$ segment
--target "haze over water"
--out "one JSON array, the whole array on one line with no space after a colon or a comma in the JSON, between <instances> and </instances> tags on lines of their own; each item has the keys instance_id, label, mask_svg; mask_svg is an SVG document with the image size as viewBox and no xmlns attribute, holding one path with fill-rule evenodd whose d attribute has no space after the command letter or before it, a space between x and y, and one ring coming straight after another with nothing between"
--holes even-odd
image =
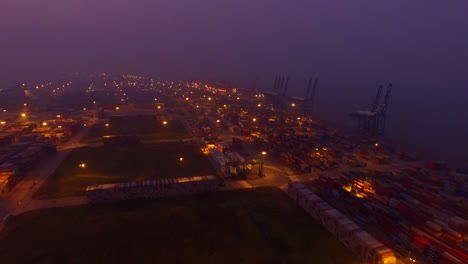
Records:
<instances>
[{"instance_id":1,"label":"haze over water","mask_svg":"<svg viewBox=\"0 0 468 264\"><path fill-rule=\"evenodd\" d=\"M207 0L166 0L154 1L130 0L3 0L0 5L0 85L7 86L23 81L50 79L62 73L98 71L120 73L141 73L163 78L228 79L241 86L251 86L258 75L258 88L271 89L276 74L290 75L290 94L302 95L309 77L319 77L317 114L322 118L344 125L352 125L348 112L369 106L379 84L394 83L394 89L390 100L387 135L391 138L436 153L435 157L468 165L468 0L385 1L313 0L303 1L258 0L223 1Z\"/></svg>"}]
</instances>

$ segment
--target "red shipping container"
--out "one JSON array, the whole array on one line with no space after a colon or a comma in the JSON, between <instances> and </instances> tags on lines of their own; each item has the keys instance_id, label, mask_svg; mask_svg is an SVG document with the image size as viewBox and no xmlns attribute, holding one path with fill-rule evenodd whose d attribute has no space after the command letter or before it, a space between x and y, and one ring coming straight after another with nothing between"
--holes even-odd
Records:
<instances>
[{"instance_id":1,"label":"red shipping container","mask_svg":"<svg viewBox=\"0 0 468 264\"><path fill-rule=\"evenodd\" d=\"M462 252L458 250L455 249L450 252L450 253L456 257L458 258L465 263L468 263L468 255L467 255Z\"/></svg>"}]
</instances>

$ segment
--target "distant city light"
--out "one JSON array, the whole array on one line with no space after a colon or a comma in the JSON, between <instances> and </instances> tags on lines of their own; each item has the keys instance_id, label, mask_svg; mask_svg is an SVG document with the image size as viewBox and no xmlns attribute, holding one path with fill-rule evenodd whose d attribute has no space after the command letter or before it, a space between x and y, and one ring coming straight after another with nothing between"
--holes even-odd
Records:
<instances>
[{"instance_id":1,"label":"distant city light","mask_svg":"<svg viewBox=\"0 0 468 264\"><path fill-rule=\"evenodd\" d=\"M27 103L22 104L25 106L27 106Z\"/></svg>"},{"instance_id":2,"label":"distant city light","mask_svg":"<svg viewBox=\"0 0 468 264\"><path fill-rule=\"evenodd\" d=\"M218 119L215 121L218 123L221 121Z\"/></svg>"},{"instance_id":3,"label":"distant city light","mask_svg":"<svg viewBox=\"0 0 468 264\"><path fill-rule=\"evenodd\" d=\"M21 117L24 117L22 118L26 117L26 113L21 113Z\"/></svg>"},{"instance_id":4,"label":"distant city light","mask_svg":"<svg viewBox=\"0 0 468 264\"><path fill-rule=\"evenodd\" d=\"M84 163L80 163L79 166L81 168L86 168L86 164Z\"/></svg>"},{"instance_id":5,"label":"distant city light","mask_svg":"<svg viewBox=\"0 0 468 264\"><path fill-rule=\"evenodd\" d=\"M259 107L261 107L261 104L256 105Z\"/></svg>"},{"instance_id":6,"label":"distant city light","mask_svg":"<svg viewBox=\"0 0 468 264\"><path fill-rule=\"evenodd\" d=\"M255 118L253 118L252 121L255 122L258 120Z\"/></svg>"},{"instance_id":7,"label":"distant city light","mask_svg":"<svg viewBox=\"0 0 468 264\"><path fill-rule=\"evenodd\" d=\"M213 99L210 97L208 97L208 100L211 101Z\"/></svg>"},{"instance_id":8,"label":"distant city light","mask_svg":"<svg viewBox=\"0 0 468 264\"><path fill-rule=\"evenodd\" d=\"M375 143L375 147L378 147L380 145L377 143Z\"/></svg>"},{"instance_id":9,"label":"distant city light","mask_svg":"<svg viewBox=\"0 0 468 264\"><path fill-rule=\"evenodd\" d=\"M160 109L162 107L158 105L157 108L158 109Z\"/></svg>"},{"instance_id":10,"label":"distant city light","mask_svg":"<svg viewBox=\"0 0 468 264\"><path fill-rule=\"evenodd\" d=\"M240 97L237 97L237 100L240 100Z\"/></svg>"},{"instance_id":11,"label":"distant city light","mask_svg":"<svg viewBox=\"0 0 468 264\"><path fill-rule=\"evenodd\" d=\"M55 116L58 118L61 118L61 115L59 114Z\"/></svg>"},{"instance_id":12,"label":"distant city light","mask_svg":"<svg viewBox=\"0 0 468 264\"><path fill-rule=\"evenodd\" d=\"M6 123L6 121L0 121L1 126L2 125L5 125Z\"/></svg>"},{"instance_id":13,"label":"distant city light","mask_svg":"<svg viewBox=\"0 0 468 264\"><path fill-rule=\"evenodd\" d=\"M295 103L292 103L291 106L294 107L295 107Z\"/></svg>"},{"instance_id":14,"label":"distant city light","mask_svg":"<svg viewBox=\"0 0 468 264\"><path fill-rule=\"evenodd\" d=\"M187 97L184 99L187 101L190 99Z\"/></svg>"},{"instance_id":15,"label":"distant city light","mask_svg":"<svg viewBox=\"0 0 468 264\"><path fill-rule=\"evenodd\" d=\"M114 108L117 110L119 110L121 108L117 106L117 107Z\"/></svg>"},{"instance_id":16,"label":"distant city light","mask_svg":"<svg viewBox=\"0 0 468 264\"><path fill-rule=\"evenodd\" d=\"M88 109L84 108L82 109L85 111Z\"/></svg>"},{"instance_id":17,"label":"distant city light","mask_svg":"<svg viewBox=\"0 0 468 264\"><path fill-rule=\"evenodd\" d=\"M47 126L49 124L47 122L43 122L42 124L43 126Z\"/></svg>"},{"instance_id":18,"label":"distant city light","mask_svg":"<svg viewBox=\"0 0 468 264\"><path fill-rule=\"evenodd\" d=\"M180 156L179 161L183 161L183 157L181 157Z\"/></svg>"},{"instance_id":19,"label":"distant city light","mask_svg":"<svg viewBox=\"0 0 468 264\"><path fill-rule=\"evenodd\" d=\"M107 123L104 125L107 127L109 127L109 124Z\"/></svg>"},{"instance_id":20,"label":"distant city light","mask_svg":"<svg viewBox=\"0 0 468 264\"><path fill-rule=\"evenodd\" d=\"M168 122L167 121L163 121L163 125L167 125Z\"/></svg>"}]
</instances>

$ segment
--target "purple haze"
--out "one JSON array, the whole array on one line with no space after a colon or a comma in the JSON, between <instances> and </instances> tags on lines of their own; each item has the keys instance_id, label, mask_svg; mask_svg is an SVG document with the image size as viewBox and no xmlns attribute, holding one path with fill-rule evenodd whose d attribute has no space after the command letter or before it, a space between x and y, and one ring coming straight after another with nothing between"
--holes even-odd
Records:
<instances>
[{"instance_id":1,"label":"purple haze","mask_svg":"<svg viewBox=\"0 0 468 264\"><path fill-rule=\"evenodd\" d=\"M260 87L271 88L275 74L289 74L294 81L290 85L291 94L301 94L309 76L319 76L318 107L320 116L342 124L349 123L348 112L369 105L379 83L394 82L394 90L389 111L389 134L392 138L429 149L444 157L466 163L468 155L468 5L466 0L441 1L437 0L414 1L400 0L387 1L311 0L304 1L254 0L220 1L216 0L147 0L3 0L0 7L0 85L9 85L22 80L48 79L61 73L76 71L92 71L144 73L167 78L198 78L229 79L240 85L251 85L258 74Z\"/></svg>"}]
</instances>

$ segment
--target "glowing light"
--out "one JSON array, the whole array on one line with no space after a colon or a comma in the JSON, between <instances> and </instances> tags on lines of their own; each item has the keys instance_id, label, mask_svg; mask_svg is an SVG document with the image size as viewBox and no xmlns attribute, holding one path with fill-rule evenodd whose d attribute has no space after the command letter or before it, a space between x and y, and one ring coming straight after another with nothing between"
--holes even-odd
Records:
<instances>
[{"instance_id":1,"label":"glowing light","mask_svg":"<svg viewBox=\"0 0 468 264\"><path fill-rule=\"evenodd\" d=\"M47 126L49 124L47 122L43 122L42 124L43 126Z\"/></svg>"},{"instance_id":2,"label":"glowing light","mask_svg":"<svg viewBox=\"0 0 468 264\"><path fill-rule=\"evenodd\" d=\"M83 107L83 111L86 111L88 109L84 108Z\"/></svg>"},{"instance_id":3,"label":"glowing light","mask_svg":"<svg viewBox=\"0 0 468 264\"><path fill-rule=\"evenodd\" d=\"M268 155L267 154L267 152L265 151L263 151L261 152L262 156Z\"/></svg>"},{"instance_id":4,"label":"glowing light","mask_svg":"<svg viewBox=\"0 0 468 264\"><path fill-rule=\"evenodd\" d=\"M163 121L163 125L167 125L168 122L167 121Z\"/></svg>"},{"instance_id":5,"label":"glowing light","mask_svg":"<svg viewBox=\"0 0 468 264\"><path fill-rule=\"evenodd\" d=\"M84 163L80 163L79 166L81 168L86 168L86 164Z\"/></svg>"},{"instance_id":6,"label":"glowing light","mask_svg":"<svg viewBox=\"0 0 468 264\"><path fill-rule=\"evenodd\" d=\"M26 113L21 113L21 117L24 117L22 118L26 117Z\"/></svg>"},{"instance_id":7,"label":"glowing light","mask_svg":"<svg viewBox=\"0 0 468 264\"><path fill-rule=\"evenodd\" d=\"M374 144L376 148L377 147L380 145L377 143Z\"/></svg>"},{"instance_id":8,"label":"glowing light","mask_svg":"<svg viewBox=\"0 0 468 264\"><path fill-rule=\"evenodd\" d=\"M213 99L210 97L208 97L208 100L211 101Z\"/></svg>"},{"instance_id":9,"label":"glowing light","mask_svg":"<svg viewBox=\"0 0 468 264\"><path fill-rule=\"evenodd\" d=\"M27 103L22 104L25 106L27 106Z\"/></svg>"},{"instance_id":10,"label":"glowing light","mask_svg":"<svg viewBox=\"0 0 468 264\"><path fill-rule=\"evenodd\" d=\"M5 125L7 123L4 121L0 121L1 126L2 125Z\"/></svg>"},{"instance_id":11,"label":"glowing light","mask_svg":"<svg viewBox=\"0 0 468 264\"><path fill-rule=\"evenodd\" d=\"M121 108L117 106L117 107L114 108L117 110L119 110Z\"/></svg>"},{"instance_id":12,"label":"glowing light","mask_svg":"<svg viewBox=\"0 0 468 264\"><path fill-rule=\"evenodd\" d=\"M161 105L160 107L158 104L157 109L161 109Z\"/></svg>"},{"instance_id":13,"label":"glowing light","mask_svg":"<svg viewBox=\"0 0 468 264\"><path fill-rule=\"evenodd\" d=\"M218 123L221 121L218 119L215 121Z\"/></svg>"},{"instance_id":14,"label":"glowing light","mask_svg":"<svg viewBox=\"0 0 468 264\"><path fill-rule=\"evenodd\" d=\"M104 125L107 127L109 127L109 124L107 123Z\"/></svg>"},{"instance_id":15,"label":"glowing light","mask_svg":"<svg viewBox=\"0 0 468 264\"><path fill-rule=\"evenodd\" d=\"M261 107L261 104L256 105L259 107Z\"/></svg>"},{"instance_id":16,"label":"glowing light","mask_svg":"<svg viewBox=\"0 0 468 264\"><path fill-rule=\"evenodd\" d=\"M258 120L255 118L253 118L252 121L255 122Z\"/></svg>"},{"instance_id":17,"label":"glowing light","mask_svg":"<svg viewBox=\"0 0 468 264\"><path fill-rule=\"evenodd\" d=\"M190 99L187 97L184 99L187 101Z\"/></svg>"},{"instance_id":18,"label":"glowing light","mask_svg":"<svg viewBox=\"0 0 468 264\"><path fill-rule=\"evenodd\" d=\"M55 116L58 118L61 118L61 115L59 114Z\"/></svg>"},{"instance_id":19,"label":"glowing light","mask_svg":"<svg viewBox=\"0 0 468 264\"><path fill-rule=\"evenodd\" d=\"M183 161L183 157L181 157L180 156L179 161Z\"/></svg>"},{"instance_id":20,"label":"glowing light","mask_svg":"<svg viewBox=\"0 0 468 264\"><path fill-rule=\"evenodd\" d=\"M295 103L292 103L291 106L294 107L295 107Z\"/></svg>"}]
</instances>

